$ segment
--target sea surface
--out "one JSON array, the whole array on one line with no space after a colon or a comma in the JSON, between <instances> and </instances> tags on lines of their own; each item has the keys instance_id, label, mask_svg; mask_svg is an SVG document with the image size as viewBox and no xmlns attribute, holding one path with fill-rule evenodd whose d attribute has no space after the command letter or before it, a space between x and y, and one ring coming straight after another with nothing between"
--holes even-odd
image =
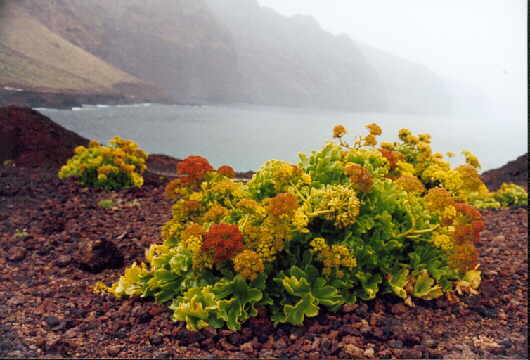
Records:
<instances>
[{"instance_id":1,"label":"sea surface","mask_svg":"<svg viewBox=\"0 0 530 360\"><path fill-rule=\"evenodd\" d=\"M367 135L364 125L375 122L383 128L382 141L396 141L399 129L408 128L415 133L431 133L433 151L443 153L450 151L459 154L461 150L468 150L477 155L482 164L482 171L501 166L527 151L528 135L526 120L507 122L493 116L475 115L426 115L383 113L359 113L248 105L175 105L138 104L113 106L101 105L85 106L69 110L37 109L56 122L85 137L105 143L115 135L136 141L147 153L163 153L182 159L190 155L200 155L206 157L214 167L227 164L239 171L256 170L268 159L278 159L294 163L298 161L297 153L320 149L331 137L333 125L343 124L350 131L345 140L352 140L354 135ZM464 162L463 155L458 155L451 163L458 165Z\"/></svg>"}]
</instances>

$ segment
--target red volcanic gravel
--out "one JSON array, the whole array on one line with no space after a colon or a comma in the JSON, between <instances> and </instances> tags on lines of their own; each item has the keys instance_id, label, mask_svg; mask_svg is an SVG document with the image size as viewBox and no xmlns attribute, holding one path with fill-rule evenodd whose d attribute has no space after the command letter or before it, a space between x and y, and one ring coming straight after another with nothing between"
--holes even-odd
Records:
<instances>
[{"instance_id":1,"label":"red volcanic gravel","mask_svg":"<svg viewBox=\"0 0 530 360\"><path fill-rule=\"evenodd\" d=\"M441 299L429 302L416 300L415 308L406 307L395 296L385 296L376 300L347 306L337 313L324 313L306 320L304 326L279 325L275 329L264 314L250 320L238 332L209 328L196 333L186 330L183 323L172 321L170 311L148 299L117 300L111 297L93 294L90 289L99 280L109 284L123 274L123 267L142 260L149 244L161 242L158 230L170 217L171 202L162 197L164 185L169 179L151 174L147 176L144 188L114 192L84 188L70 180L61 182L54 171L6 166L0 168L0 326L0 357L73 357L168 358L172 357L215 358L413 358L527 358L527 289L528 269L527 208L482 212L486 224L479 246L483 279L480 295L467 297L452 305ZM123 256L123 266L95 274L79 268L79 249L86 241L100 239L111 241ZM113 198L115 206L108 208L98 207L98 201Z\"/></svg>"}]
</instances>

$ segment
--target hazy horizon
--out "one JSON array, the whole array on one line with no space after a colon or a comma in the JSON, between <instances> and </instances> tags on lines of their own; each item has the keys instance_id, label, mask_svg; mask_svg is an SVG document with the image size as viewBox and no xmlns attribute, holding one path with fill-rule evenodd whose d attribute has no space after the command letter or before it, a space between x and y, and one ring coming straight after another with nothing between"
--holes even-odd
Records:
<instances>
[{"instance_id":1,"label":"hazy horizon","mask_svg":"<svg viewBox=\"0 0 530 360\"><path fill-rule=\"evenodd\" d=\"M527 84L526 19L526 3L518 0L469 0L464 2L453 0L444 1L408 0L397 2L390 0L359 1L337 0L257 0L261 6L272 8L283 15L311 15L323 29L336 35L345 34L356 42L369 45L425 66L448 81L453 91L482 97L482 103L466 104L471 112L480 111L487 113L493 112L511 124L526 127L527 101Z\"/></svg>"}]
</instances>

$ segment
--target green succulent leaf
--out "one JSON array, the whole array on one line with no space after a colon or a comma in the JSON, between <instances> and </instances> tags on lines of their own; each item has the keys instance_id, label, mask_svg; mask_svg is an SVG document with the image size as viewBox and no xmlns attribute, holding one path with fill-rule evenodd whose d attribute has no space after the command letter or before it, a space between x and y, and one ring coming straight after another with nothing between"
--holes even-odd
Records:
<instances>
[{"instance_id":1,"label":"green succulent leaf","mask_svg":"<svg viewBox=\"0 0 530 360\"><path fill-rule=\"evenodd\" d=\"M403 299L407 299L407 293L405 287L408 281L409 269L403 268L397 272L393 274L389 274L388 284L390 285L392 292Z\"/></svg>"},{"instance_id":2,"label":"green succulent leaf","mask_svg":"<svg viewBox=\"0 0 530 360\"><path fill-rule=\"evenodd\" d=\"M436 284L435 286L435 281L429 275L427 270L422 270L417 278L413 288L413 292L412 295L416 297L422 298L426 300L431 300L440 296L443 295L440 285Z\"/></svg>"},{"instance_id":3,"label":"green succulent leaf","mask_svg":"<svg viewBox=\"0 0 530 360\"><path fill-rule=\"evenodd\" d=\"M360 281L362 288L357 290L357 295L363 300L367 301L373 299L376 295L379 290L379 285L382 281L382 276L378 273L373 275L366 272L360 271L356 273L356 278Z\"/></svg>"},{"instance_id":4,"label":"green succulent leaf","mask_svg":"<svg viewBox=\"0 0 530 360\"><path fill-rule=\"evenodd\" d=\"M173 301L173 303L168 307L173 310L173 321L186 321L186 328L192 331L197 331L209 325L216 327L222 327L224 323L223 319L218 319L217 314L219 310L219 301L211 290L211 286L200 288L192 288L185 292L184 295Z\"/></svg>"},{"instance_id":5,"label":"green succulent leaf","mask_svg":"<svg viewBox=\"0 0 530 360\"><path fill-rule=\"evenodd\" d=\"M145 264L138 265L134 262L130 267L126 269L124 274L119 279L111 288L111 292L118 298L125 296L142 295L145 290L145 280L148 275L148 271Z\"/></svg>"},{"instance_id":6,"label":"green succulent leaf","mask_svg":"<svg viewBox=\"0 0 530 360\"><path fill-rule=\"evenodd\" d=\"M214 285L213 292L219 299L224 299L219 301L219 312L218 316L226 322L229 329L234 330L239 330L242 323L252 316L256 316L257 312L254 306L263 298L263 294L261 290L250 287L242 276L238 275L231 281L223 279Z\"/></svg>"},{"instance_id":7,"label":"green succulent leaf","mask_svg":"<svg viewBox=\"0 0 530 360\"><path fill-rule=\"evenodd\" d=\"M312 317L317 316L320 308L316 305L317 301L310 293L306 293L295 305L291 305L287 304L284 306L285 321L290 323L294 325L302 325L305 317Z\"/></svg>"}]
</instances>

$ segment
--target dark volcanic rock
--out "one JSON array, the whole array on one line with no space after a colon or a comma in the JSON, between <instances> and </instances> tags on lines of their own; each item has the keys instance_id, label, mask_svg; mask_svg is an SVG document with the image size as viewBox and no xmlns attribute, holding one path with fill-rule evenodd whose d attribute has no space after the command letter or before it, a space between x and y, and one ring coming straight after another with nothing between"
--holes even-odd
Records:
<instances>
[{"instance_id":1,"label":"dark volcanic rock","mask_svg":"<svg viewBox=\"0 0 530 360\"><path fill-rule=\"evenodd\" d=\"M55 123L43 115L27 107L13 106L0 107L0 162L11 159L18 166L24 166L29 167L34 166L57 167L65 163L73 154L73 149L79 145L88 145L88 140L74 133Z\"/></svg>"},{"instance_id":2,"label":"dark volcanic rock","mask_svg":"<svg viewBox=\"0 0 530 360\"><path fill-rule=\"evenodd\" d=\"M486 184L488 188L492 191L498 190L502 183L513 183L528 189L528 153L520 156L515 160L511 161L499 168L486 171L481 176L482 181Z\"/></svg>"},{"instance_id":3,"label":"dark volcanic rock","mask_svg":"<svg viewBox=\"0 0 530 360\"><path fill-rule=\"evenodd\" d=\"M107 268L117 268L123 266L123 256L112 242L104 239L99 239L95 240L87 240L81 243L79 247L79 253L77 259L81 269L96 273Z\"/></svg>"},{"instance_id":4,"label":"dark volcanic rock","mask_svg":"<svg viewBox=\"0 0 530 360\"><path fill-rule=\"evenodd\" d=\"M161 173L167 173L176 174L176 166L180 160L167 155L161 154L150 154L147 161L148 170Z\"/></svg>"}]
</instances>

